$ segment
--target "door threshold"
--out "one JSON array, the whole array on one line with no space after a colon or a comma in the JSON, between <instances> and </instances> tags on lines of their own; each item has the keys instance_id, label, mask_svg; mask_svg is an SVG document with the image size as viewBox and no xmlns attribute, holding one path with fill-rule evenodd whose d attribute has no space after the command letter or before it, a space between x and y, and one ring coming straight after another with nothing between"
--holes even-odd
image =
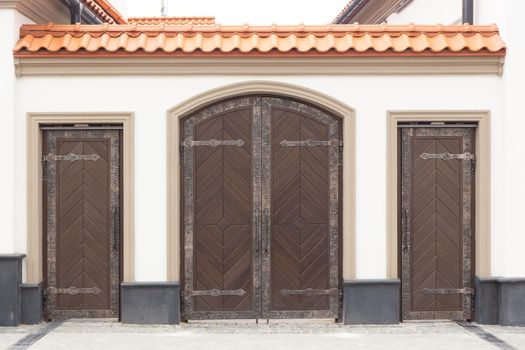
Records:
<instances>
[{"instance_id":1,"label":"door threshold","mask_svg":"<svg viewBox=\"0 0 525 350\"><path fill-rule=\"evenodd\" d=\"M310 324L318 325L329 324L335 324L337 323L335 319L323 319L312 318L308 319L269 319L267 323L267 319L258 319L258 323L256 319L226 319L204 320L188 320L187 323L190 324L258 324Z\"/></svg>"}]
</instances>

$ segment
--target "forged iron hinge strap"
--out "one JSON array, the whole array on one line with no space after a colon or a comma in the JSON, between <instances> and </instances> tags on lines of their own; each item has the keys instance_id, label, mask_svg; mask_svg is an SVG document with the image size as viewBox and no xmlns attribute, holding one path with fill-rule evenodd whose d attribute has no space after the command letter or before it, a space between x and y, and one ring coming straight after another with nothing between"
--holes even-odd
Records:
<instances>
[{"instance_id":1,"label":"forged iron hinge strap","mask_svg":"<svg viewBox=\"0 0 525 350\"><path fill-rule=\"evenodd\" d=\"M474 295L474 289L472 288L464 288L460 289L448 288L438 288L434 289L428 288L424 288L423 290L423 294L440 294L444 295L461 294L467 294Z\"/></svg>"},{"instance_id":2,"label":"forged iron hinge strap","mask_svg":"<svg viewBox=\"0 0 525 350\"><path fill-rule=\"evenodd\" d=\"M325 147L338 146L338 161L339 165L343 165L343 142L338 140L315 140L307 139L309 140L298 141L282 140L280 143L281 146L286 147L313 147L320 146Z\"/></svg>"},{"instance_id":3,"label":"forged iron hinge strap","mask_svg":"<svg viewBox=\"0 0 525 350\"><path fill-rule=\"evenodd\" d=\"M46 295L49 291L49 293L60 294L74 295L81 294L93 294L97 295L103 291L97 287L85 288L72 287L68 288L60 288L50 287L46 289Z\"/></svg>"},{"instance_id":4,"label":"forged iron hinge strap","mask_svg":"<svg viewBox=\"0 0 525 350\"><path fill-rule=\"evenodd\" d=\"M328 295L335 295L339 297L340 293L339 289L319 289L305 288L307 289L297 290L281 289L279 292L280 295L287 296L307 296Z\"/></svg>"},{"instance_id":5,"label":"forged iron hinge strap","mask_svg":"<svg viewBox=\"0 0 525 350\"><path fill-rule=\"evenodd\" d=\"M214 297L225 296L242 296L246 294L247 292L242 289L232 290L226 290L213 289L209 290L197 290L191 291L187 294L189 294L194 297L199 296L210 296Z\"/></svg>"},{"instance_id":6,"label":"forged iron hinge strap","mask_svg":"<svg viewBox=\"0 0 525 350\"><path fill-rule=\"evenodd\" d=\"M196 140L186 139L183 143L184 148L185 147L206 146L212 147L225 146L242 146L246 143L244 141L240 139L234 140L218 140L214 139L208 140Z\"/></svg>"},{"instance_id":7,"label":"forged iron hinge strap","mask_svg":"<svg viewBox=\"0 0 525 350\"><path fill-rule=\"evenodd\" d=\"M63 155L49 154L43 157L43 161L45 162L50 161L72 161L70 162L82 160L85 161L95 161L99 159L101 157L97 154L81 155L73 154L75 153L70 153L66 155Z\"/></svg>"},{"instance_id":8,"label":"forged iron hinge strap","mask_svg":"<svg viewBox=\"0 0 525 350\"><path fill-rule=\"evenodd\" d=\"M421 159L426 159L424 160L431 159L453 160L455 160L453 159L464 160L475 160L475 155L468 152L463 153L459 154L454 154L447 152L443 152L445 153L439 153L435 154L431 153L422 153L420 156Z\"/></svg>"},{"instance_id":9,"label":"forged iron hinge strap","mask_svg":"<svg viewBox=\"0 0 525 350\"><path fill-rule=\"evenodd\" d=\"M300 141L296 141L282 140L280 143L281 146L286 147L311 147L322 146L326 147L335 146L342 146L342 142L335 140L313 140L309 139L307 140Z\"/></svg>"}]
</instances>

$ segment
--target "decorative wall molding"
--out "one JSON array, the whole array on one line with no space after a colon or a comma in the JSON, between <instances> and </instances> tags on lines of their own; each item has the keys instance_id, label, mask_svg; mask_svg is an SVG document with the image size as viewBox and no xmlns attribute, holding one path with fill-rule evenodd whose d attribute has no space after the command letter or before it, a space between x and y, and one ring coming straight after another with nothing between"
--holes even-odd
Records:
<instances>
[{"instance_id":1,"label":"decorative wall molding","mask_svg":"<svg viewBox=\"0 0 525 350\"><path fill-rule=\"evenodd\" d=\"M398 122L464 122L477 123L475 152L476 152L475 204L475 274L480 277L491 277L491 182L490 178L491 160L491 141L490 112L483 110L410 110L406 111L388 111L387 116L387 206L386 210L387 216L386 234L387 238L387 278L398 278L398 167Z\"/></svg>"},{"instance_id":2,"label":"decorative wall molding","mask_svg":"<svg viewBox=\"0 0 525 350\"><path fill-rule=\"evenodd\" d=\"M43 277L42 244L42 205L43 201L42 184L42 139L41 126L52 124L94 123L107 124L122 124L123 128L122 146L123 150L123 209L123 270L122 277L124 282L134 282L134 260L135 254L134 231L134 114L130 112L91 112L87 113L77 112L61 112L53 113L48 112L44 113L27 113L27 132L26 136L27 152L27 283L40 283Z\"/></svg>"},{"instance_id":3,"label":"decorative wall molding","mask_svg":"<svg viewBox=\"0 0 525 350\"><path fill-rule=\"evenodd\" d=\"M38 58L24 57L14 58L17 77L30 76L48 76L59 75L63 76L96 75L114 76L121 75L252 75L260 76L269 75L359 75L367 74L394 75L414 75L487 74L502 75L503 71L504 57L495 56L477 57L472 56L454 57L440 57L436 56L420 57L335 57L313 58L279 58L271 57L265 58L243 57L219 58L210 56L189 58L181 57L146 57L129 58L124 57L62 58L52 57Z\"/></svg>"},{"instance_id":4,"label":"decorative wall molding","mask_svg":"<svg viewBox=\"0 0 525 350\"><path fill-rule=\"evenodd\" d=\"M356 189L355 166L355 141L356 137L355 122L355 112L353 108L329 96L314 90L295 85L269 81L248 81L220 87L204 92L189 99L170 109L167 113L167 190L168 194L167 215L167 233L168 281L180 281L180 175L179 147L180 137L180 120L201 108L222 100L243 95L258 94L269 94L277 96L294 98L309 103L326 110L339 117L343 120L343 137L344 141L343 160L343 244L342 248L343 260L343 279L348 280L356 279L356 254L355 217Z\"/></svg>"},{"instance_id":5,"label":"decorative wall molding","mask_svg":"<svg viewBox=\"0 0 525 350\"><path fill-rule=\"evenodd\" d=\"M27 17L34 22L38 24L55 23L69 23L70 21L69 11L62 1L58 0L0 0L0 9L16 9L18 12Z\"/></svg>"}]
</instances>

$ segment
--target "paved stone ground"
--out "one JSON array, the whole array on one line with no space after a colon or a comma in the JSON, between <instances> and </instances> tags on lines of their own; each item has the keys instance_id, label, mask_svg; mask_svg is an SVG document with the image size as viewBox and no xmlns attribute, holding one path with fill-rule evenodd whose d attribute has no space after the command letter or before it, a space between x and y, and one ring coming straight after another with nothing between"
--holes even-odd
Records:
<instances>
[{"instance_id":1,"label":"paved stone ground","mask_svg":"<svg viewBox=\"0 0 525 350\"><path fill-rule=\"evenodd\" d=\"M303 350L318 349L368 349L439 350L472 349L480 350L491 349L525 349L525 328L513 327L486 326L480 327L468 325L462 326L452 322L430 322L406 323L389 326L347 326L325 323L308 323L270 322L270 324L238 323L234 322L220 323L193 323L176 326L154 325L128 325L106 320L71 320L61 324L0 328L0 349L68 350L73 349L146 349L151 350L162 349L191 350L212 349L262 349L266 350L297 349Z\"/></svg>"}]
</instances>

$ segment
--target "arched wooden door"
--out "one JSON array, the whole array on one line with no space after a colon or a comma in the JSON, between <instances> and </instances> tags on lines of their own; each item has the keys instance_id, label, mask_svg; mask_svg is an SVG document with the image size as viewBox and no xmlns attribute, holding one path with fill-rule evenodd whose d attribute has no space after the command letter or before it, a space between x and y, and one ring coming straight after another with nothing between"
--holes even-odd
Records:
<instances>
[{"instance_id":1,"label":"arched wooden door","mask_svg":"<svg viewBox=\"0 0 525 350\"><path fill-rule=\"evenodd\" d=\"M342 149L339 119L309 105L287 99L259 96L238 98L215 104L192 115L182 121L181 135L183 244L183 319L259 318L337 318L339 313L340 291L339 243L340 239L340 156Z\"/></svg>"}]
</instances>

